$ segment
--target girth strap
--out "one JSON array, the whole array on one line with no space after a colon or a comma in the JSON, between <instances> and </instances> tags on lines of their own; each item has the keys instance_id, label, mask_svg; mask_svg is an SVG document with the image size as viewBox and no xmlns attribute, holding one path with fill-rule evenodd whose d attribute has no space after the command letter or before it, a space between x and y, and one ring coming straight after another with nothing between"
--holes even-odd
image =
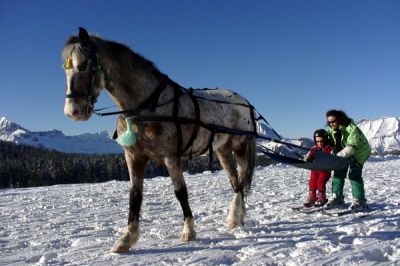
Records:
<instances>
[{"instance_id":1,"label":"girth strap","mask_svg":"<svg viewBox=\"0 0 400 266\"><path fill-rule=\"evenodd\" d=\"M211 131L211 132L208 145L209 153L209 162L208 167L211 172L214 172L213 163L213 149L212 144L214 140L215 132Z\"/></svg>"},{"instance_id":2,"label":"girth strap","mask_svg":"<svg viewBox=\"0 0 400 266\"><path fill-rule=\"evenodd\" d=\"M182 140L183 136L182 135L181 123L180 123L179 119L175 119L174 123L177 131L177 153L179 157L181 154ZM173 112L172 117L174 118L178 118L179 114L179 98L178 94L181 93L180 88L175 86L174 87L174 95Z\"/></svg>"},{"instance_id":3,"label":"girth strap","mask_svg":"<svg viewBox=\"0 0 400 266\"><path fill-rule=\"evenodd\" d=\"M198 102L196 98L193 94L193 90L191 87L188 91L188 95L189 95L192 101L194 108L195 115L194 124L194 128L191 136L188 142L181 152L182 156L189 148L191 148L194 142L197 137L201 124L200 117L200 110ZM191 151L189 155L190 160L192 156Z\"/></svg>"}]
</instances>

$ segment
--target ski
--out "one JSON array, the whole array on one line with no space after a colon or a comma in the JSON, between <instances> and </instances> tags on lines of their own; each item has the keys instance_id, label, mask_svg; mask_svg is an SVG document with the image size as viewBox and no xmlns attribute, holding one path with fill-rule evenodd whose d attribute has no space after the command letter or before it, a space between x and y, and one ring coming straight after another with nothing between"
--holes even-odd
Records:
<instances>
[{"instance_id":1,"label":"ski","mask_svg":"<svg viewBox=\"0 0 400 266\"><path fill-rule=\"evenodd\" d=\"M330 210L336 210L336 213L343 211L346 211L350 204L339 205L341 206L332 207L324 206L320 207L316 207L312 206L313 207L307 207L303 205L292 207L290 208L293 210L302 212L308 214L319 212L327 212Z\"/></svg>"},{"instance_id":2,"label":"ski","mask_svg":"<svg viewBox=\"0 0 400 266\"><path fill-rule=\"evenodd\" d=\"M316 212L319 212L327 208L325 207L317 207L311 206L313 207L308 207L306 206L303 205L299 206L291 207L292 210L297 211L308 214Z\"/></svg>"},{"instance_id":3,"label":"ski","mask_svg":"<svg viewBox=\"0 0 400 266\"><path fill-rule=\"evenodd\" d=\"M356 216L360 218L363 218L368 216L379 211L380 210L376 210L367 208L368 209L358 210L354 210L348 209L340 211L334 212L330 212L326 210L325 210L321 212L325 215L336 217L340 217L345 215L349 215L351 214Z\"/></svg>"},{"instance_id":4,"label":"ski","mask_svg":"<svg viewBox=\"0 0 400 266\"><path fill-rule=\"evenodd\" d=\"M297 206L291 207L292 210L301 212L305 213L309 213L314 212L323 208L318 208L313 206L309 206L299 205L301 206Z\"/></svg>"},{"instance_id":5,"label":"ski","mask_svg":"<svg viewBox=\"0 0 400 266\"><path fill-rule=\"evenodd\" d=\"M311 207L307 207L303 205L298 205L300 206L296 206L290 207L290 208L295 211L300 211L308 209L311 209Z\"/></svg>"}]
</instances>

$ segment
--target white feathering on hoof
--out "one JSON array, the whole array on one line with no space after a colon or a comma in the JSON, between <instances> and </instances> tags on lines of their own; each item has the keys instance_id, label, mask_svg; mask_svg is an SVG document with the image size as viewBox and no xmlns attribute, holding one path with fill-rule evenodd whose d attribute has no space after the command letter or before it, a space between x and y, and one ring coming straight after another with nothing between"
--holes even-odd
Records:
<instances>
[{"instance_id":1,"label":"white feathering on hoof","mask_svg":"<svg viewBox=\"0 0 400 266\"><path fill-rule=\"evenodd\" d=\"M184 226L182 232L180 240L183 242L188 242L195 239L196 237L196 233L194 229L194 219L192 218L186 218L184 222Z\"/></svg>"},{"instance_id":2,"label":"white feathering on hoof","mask_svg":"<svg viewBox=\"0 0 400 266\"><path fill-rule=\"evenodd\" d=\"M126 253L130 250L128 249L137 242L139 238L139 233L137 229L135 232L131 232L128 230L126 230L119 240L118 239L111 250L111 252L116 253Z\"/></svg>"},{"instance_id":3,"label":"white feathering on hoof","mask_svg":"<svg viewBox=\"0 0 400 266\"><path fill-rule=\"evenodd\" d=\"M244 222L243 222L245 215L245 204L241 193L235 193L231 202L229 215L228 218L228 227L232 229L237 227L239 226L243 226Z\"/></svg>"}]
</instances>

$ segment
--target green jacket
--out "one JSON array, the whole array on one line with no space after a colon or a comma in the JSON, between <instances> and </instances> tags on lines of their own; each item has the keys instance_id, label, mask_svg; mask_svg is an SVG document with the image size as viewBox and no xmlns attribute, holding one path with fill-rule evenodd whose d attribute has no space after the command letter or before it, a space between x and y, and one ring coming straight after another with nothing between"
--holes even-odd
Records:
<instances>
[{"instance_id":1,"label":"green jacket","mask_svg":"<svg viewBox=\"0 0 400 266\"><path fill-rule=\"evenodd\" d=\"M355 125L353 121L347 126L340 125L339 130L341 131L342 137L341 143L343 147L350 146L354 148L354 152L352 156L356 161L362 165L367 161L371 154L371 148L365 136L361 130ZM330 128L328 128L328 132L331 139L336 145L336 141L333 135L334 131Z\"/></svg>"}]
</instances>

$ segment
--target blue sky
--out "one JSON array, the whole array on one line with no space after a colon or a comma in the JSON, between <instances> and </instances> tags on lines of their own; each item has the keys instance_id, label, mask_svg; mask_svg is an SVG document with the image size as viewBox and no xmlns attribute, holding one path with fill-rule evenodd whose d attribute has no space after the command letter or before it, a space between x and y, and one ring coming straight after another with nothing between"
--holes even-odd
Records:
<instances>
[{"instance_id":1,"label":"blue sky","mask_svg":"<svg viewBox=\"0 0 400 266\"><path fill-rule=\"evenodd\" d=\"M316 0L236 1L207 0L197 1L158 0L136 1L102 1L0 0L0 114L32 131L40 131L58 129L69 135L105 130L112 132L115 126L116 117L100 118L94 115L89 122L74 122L63 115L65 81L60 53L68 37L77 33L79 25L107 39L124 43L155 63L160 70L185 87L204 88L229 88L248 98L278 132L285 137L310 137L315 129L325 126L325 112L332 108L342 109L355 119L367 118L374 119L386 116L400 116L400 1L393 0L325 1ZM111 101L104 91L97 104L97 108L112 105Z\"/></svg>"}]
</instances>

